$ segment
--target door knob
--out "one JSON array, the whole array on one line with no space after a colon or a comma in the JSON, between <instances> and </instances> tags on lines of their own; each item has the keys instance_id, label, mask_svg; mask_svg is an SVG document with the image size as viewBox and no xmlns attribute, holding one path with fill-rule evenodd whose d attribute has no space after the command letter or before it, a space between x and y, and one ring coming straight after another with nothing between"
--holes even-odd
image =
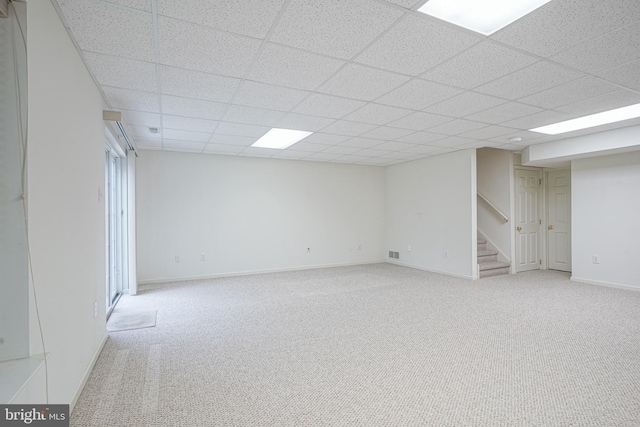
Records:
<instances>
[{"instance_id":1,"label":"door knob","mask_svg":"<svg viewBox=\"0 0 640 427\"><path fill-rule=\"evenodd\" d=\"M516 230L518 231L521 231L522 229L522 228L518 226L517 228L516 226Z\"/></svg>"},{"instance_id":2,"label":"door knob","mask_svg":"<svg viewBox=\"0 0 640 427\"><path fill-rule=\"evenodd\" d=\"M554 226L553 225L549 225L548 228L548 230L553 230L554 228Z\"/></svg>"}]
</instances>

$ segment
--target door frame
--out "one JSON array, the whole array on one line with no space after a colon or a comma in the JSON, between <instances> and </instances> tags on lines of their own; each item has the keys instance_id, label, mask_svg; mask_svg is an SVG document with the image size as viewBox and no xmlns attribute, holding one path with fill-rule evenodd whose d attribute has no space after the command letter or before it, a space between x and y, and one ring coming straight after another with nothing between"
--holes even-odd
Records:
<instances>
[{"instance_id":1,"label":"door frame","mask_svg":"<svg viewBox=\"0 0 640 427\"><path fill-rule=\"evenodd\" d=\"M544 270L548 270L548 258L549 256L547 235L549 223L548 200L549 194L547 186L549 182L548 177L549 172L560 171L567 170L571 176L571 165L554 168L543 168L543 175L544 193L543 202L544 214L542 220L544 235L544 247L542 248L544 251L542 261L542 265ZM570 251L570 257L572 254ZM570 191L571 193L571 186Z\"/></svg>"},{"instance_id":2,"label":"door frame","mask_svg":"<svg viewBox=\"0 0 640 427\"><path fill-rule=\"evenodd\" d=\"M513 208L512 215L513 220L511 229L513 250L512 273L518 273L517 268L515 265L517 258L516 238L515 221L517 209L515 203L517 196L517 171L521 170L530 171L535 171L540 172L541 181L539 186L540 190L538 194L539 218L540 222L539 227L539 236L540 242L538 246L538 254L540 262L540 269L546 269L547 261L547 242L546 233L542 233L546 228L547 215L546 214L547 207L545 202L546 200L546 174L544 168L518 165L514 165L512 177L514 183L512 191Z\"/></svg>"}]
</instances>

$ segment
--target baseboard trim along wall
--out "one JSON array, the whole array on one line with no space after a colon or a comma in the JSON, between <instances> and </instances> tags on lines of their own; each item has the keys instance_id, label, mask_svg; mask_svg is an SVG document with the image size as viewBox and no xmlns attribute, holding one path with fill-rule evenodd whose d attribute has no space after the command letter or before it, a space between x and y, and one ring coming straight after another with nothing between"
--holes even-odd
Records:
<instances>
[{"instance_id":1,"label":"baseboard trim along wall","mask_svg":"<svg viewBox=\"0 0 640 427\"><path fill-rule=\"evenodd\" d=\"M81 394L98 359L108 339L108 333L105 332L104 336L101 342L93 356L91 361L87 367L82 378L72 397L70 404L70 413L72 412Z\"/></svg>"},{"instance_id":2,"label":"baseboard trim along wall","mask_svg":"<svg viewBox=\"0 0 640 427\"><path fill-rule=\"evenodd\" d=\"M398 261L392 260L386 260L385 262L392 264L401 266L415 269L433 273L440 274L447 276L465 279L474 280L473 276L467 275L463 275L454 273L446 272L434 269L430 269L403 263Z\"/></svg>"},{"instance_id":3,"label":"baseboard trim along wall","mask_svg":"<svg viewBox=\"0 0 640 427\"><path fill-rule=\"evenodd\" d=\"M213 279L217 278L242 276L260 274L307 270L324 268L341 267L385 263L383 259L376 261L332 264L307 266L293 267L274 269L258 270L239 272L222 273L209 275L193 276L169 278L159 278L142 280L138 281L138 285L143 285L161 283L166 283L182 281L187 281Z\"/></svg>"},{"instance_id":4,"label":"baseboard trim along wall","mask_svg":"<svg viewBox=\"0 0 640 427\"><path fill-rule=\"evenodd\" d=\"M640 286L635 286L608 282L598 281L574 277L572 276L570 279L571 281L594 285L610 287L615 288L623 289L627 290L640 291Z\"/></svg>"}]
</instances>

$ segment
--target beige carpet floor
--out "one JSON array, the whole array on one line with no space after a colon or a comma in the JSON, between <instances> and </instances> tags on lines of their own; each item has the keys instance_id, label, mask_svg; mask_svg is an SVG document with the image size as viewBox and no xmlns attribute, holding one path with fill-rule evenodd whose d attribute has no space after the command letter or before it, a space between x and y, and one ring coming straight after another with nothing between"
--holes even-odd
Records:
<instances>
[{"instance_id":1,"label":"beige carpet floor","mask_svg":"<svg viewBox=\"0 0 640 427\"><path fill-rule=\"evenodd\" d=\"M386 264L377 264L145 286L138 296L122 297L118 310L158 310L156 327L112 333L71 417L71 426L571 426L640 427L640 293L571 282L564 272L540 271L469 281Z\"/></svg>"}]
</instances>

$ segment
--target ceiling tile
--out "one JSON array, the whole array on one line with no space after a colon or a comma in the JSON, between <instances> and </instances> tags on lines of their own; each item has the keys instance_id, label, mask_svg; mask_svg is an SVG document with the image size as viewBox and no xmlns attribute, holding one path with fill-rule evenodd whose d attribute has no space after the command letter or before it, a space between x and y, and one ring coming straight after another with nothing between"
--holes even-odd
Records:
<instances>
[{"instance_id":1,"label":"ceiling tile","mask_svg":"<svg viewBox=\"0 0 640 427\"><path fill-rule=\"evenodd\" d=\"M187 98L178 97L166 95L161 95L162 107L162 112L165 114L213 120L220 120L225 112L226 105L221 103Z\"/></svg>"},{"instance_id":2,"label":"ceiling tile","mask_svg":"<svg viewBox=\"0 0 640 427\"><path fill-rule=\"evenodd\" d=\"M422 112L417 112L390 123L389 126L413 130L423 130L430 127L453 120L453 118Z\"/></svg>"},{"instance_id":3,"label":"ceiling tile","mask_svg":"<svg viewBox=\"0 0 640 427\"><path fill-rule=\"evenodd\" d=\"M422 2L425 0L386 0L387 2L392 3L405 8L410 9L417 4Z\"/></svg>"},{"instance_id":4,"label":"ceiling tile","mask_svg":"<svg viewBox=\"0 0 640 427\"><path fill-rule=\"evenodd\" d=\"M181 150L198 151L202 151L207 144L203 142L196 142L176 140L170 140L164 139L163 144L164 150L169 149L181 151Z\"/></svg>"},{"instance_id":5,"label":"ceiling tile","mask_svg":"<svg viewBox=\"0 0 640 427\"><path fill-rule=\"evenodd\" d=\"M147 149L151 148L156 149L161 149L162 147L162 140L159 138L156 139L140 137L134 137L133 139L135 143L138 148L143 148Z\"/></svg>"},{"instance_id":6,"label":"ceiling tile","mask_svg":"<svg viewBox=\"0 0 640 427\"><path fill-rule=\"evenodd\" d=\"M561 1L552 1L493 35L491 38L546 58L580 43L594 38L636 21L640 18L640 9L636 0L617 0L613 1L591 0L565 0Z\"/></svg>"},{"instance_id":7,"label":"ceiling tile","mask_svg":"<svg viewBox=\"0 0 640 427\"><path fill-rule=\"evenodd\" d=\"M320 153L314 153L307 156L302 159L302 160L309 161L329 161L334 160L341 156L338 154L322 152L318 152Z\"/></svg>"},{"instance_id":8,"label":"ceiling tile","mask_svg":"<svg viewBox=\"0 0 640 427\"><path fill-rule=\"evenodd\" d=\"M192 131L182 130L168 129L164 128L163 131L163 136L165 139L180 140L196 142L208 142L211 136L211 133L198 132Z\"/></svg>"},{"instance_id":9,"label":"ceiling tile","mask_svg":"<svg viewBox=\"0 0 640 427\"><path fill-rule=\"evenodd\" d=\"M155 59L154 50L152 18L151 13L119 7L111 4L89 0L56 0L79 47L83 50L150 62Z\"/></svg>"},{"instance_id":10,"label":"ceiling tile","mask_svg":"<svg viewBox=\"0 0 640 427\"><path fill-rule=\"evenodd\" d=\"M365 102L351 99L343 98L317 93L312 93L301 103L294 109L294 112L311 115L333 118L341 118L365 105Z\"/></svg>"},{"instance_id":11,"label":"ceiling tile","mask_svg":"<svg viewBox=\"0 0 640 427\"><path fill-rule=\"evenodd\" d=\"M378 140L364 138L356 137L357 138L352 138L340 144L341 146L356 147L363 149L370 148L374 147L383 143L382 141Z\"/></svg>"},{"instance_id":12,"label":"ceiling tile","mask_svg":"<svg viewBox=\"0 0 640 427\"><path fill-rule=\"evenodd\" d=\"M424 111L454 117L463 117L508 102L502 99L493 97L486 95L473 92L465 92L461 94L425 109Z\"/></svg>"},{"instance_id":13,"label":"ceiling tile","mask_svg":"<svg viewBox=\"0 0 640 427\"><path fill-rule=\"evenodd\" d=\"M334 0L317 1L313 0L292 0L271 36L271 41L343 59L349 59L369 44L382 32L399 18L403 12L391 7L365 0L352 0L348 1Z\"/></svg>"},{"instance_id":14,"label":"ceiling tile","mask_svg":"<svg viewBox=\"0 0 640 427\"><path fill-rule=\"evenodd\" d=\"M384 158L388 159L392 159L403 160L412 158L416 154L414 153L410 153L406 151L408 149L412 149L410 148L418 147L414 144L408 144L408 148L407 146L404 151L400 151L390 152L385 155ZM432 147L436 149L441 149L438 147Z\"/></svg>"},{"instance_id":15,"label":"ceiling tile","mask_svg":"<svg viewBox=\"0 0 640 427\"><path fill-rule=\"evenodd\" d=\"M545 61L541 61L532 65L477 88L476 91L507 99L516 99L560 85L579 78L583 77L583 74L569 70L561 66Z\"/></svg>"},{"instance_id":16,"label":"ceiling tile","mask_svg":"<svg viewBox=\"0 0 640 427\"><path fill-rule=\"evenodd\" d=\"M498 124L521 117L536 113L541 111L540 108L514 102L510 102L467 116L467 119L492 124Z\"/></svg>"},{"instance_id":17,"label":"ceiling tile","mask_svg":"<svg viewBox=\"0 0 640 427\"><path fill-rule=\"evenodd\" d=\"M260 137L264 135L271 128L266 127L226 122L220 122L215 132L217 134L234 135L252 137Z\"/></svg>"},{"instance_id":18,"label":"ceiling tile","mask_svg":"<svg viewBox=\"0 0 640 427\"><path fill-rule=\"evenodd\" d=\"M165 66L160 66L161 86L161 93L171 95L212 101L225 102L230 101L241 80L236 78L227 77L171 67Z\"/></svg>"},{"instance_id":19,"label":"ceiling tile","mask_svg":"<svg viewBox=\"0 0 640 427\"><path fill-rule=\"evenodd\" d=\"M122 110L122 117L124 118L124 122L130 125L140 125L150 127L161 127L160 115L156 113L151 113L138 111Z\"/></svg>"},{"instance_id":20,"label":"ceiling tile","mask_svg":"<svg viewBox=\"0 0 640 427\"><path fill-rule=\"evenodd\" d=\"M382 150L381 150L376 147L375 149L364 149L354 153L354 155L372 157L381 157L388 153L388 151Z\"/></svg>"},{"instance_id":21,"label":"ceiling tile","mask_svg":"<svg viewBox=\"0 0 640 427\"><path fill-rule=\"evenodd\" d=\"M165 115L162 116L162 124L165 129L169 129L188 130L200 132L206 132L210 133L214 131L219 122L217 121L177 116Z\"/></svg>"},{"instance_id":22,"label":"ceiling tile","mask_svg":"<svg viewBox=\"0 0 640 427\"><path fill-rule=\"evenodd\" d=\"M347 163L352 164L350 163L355 163L369 159L369 158L365 156L349 155L344 155L346 156L341 156L335 159L334 161L340 163Z\"/></svg>"},{"instance_id":23,"label":"ceiling tile","mask_svg":"<svg viewBox=\"0 0 640 427\"><path fill-rule=\"evenodd\" d=\"M278 121L287 114L286 112L239 105L230 105L224 117L224 121L231 122L244 123L262 126L275 127Z\"/></svg>"},{"instance_id":24,"label":"ceiling tile","mask_svg":"<svg viewBox=\"0 0 640 427\"><path fill-rule=\"evenodd\" d=\"M340 135L353 136L358 136L371 130L377 127L371 124L359 123L342 120L338 120L325 128L323 130L324 133L328 133Z\"/></svg>"},{"instance_id":25,"label":"ceiling tile","mask_svg":"<svg viewBox=\"0 0 640 427\"><path fill-rule=\"evenodd\" d=\"M281 128L314 132L316 132L324 128L334 122L334 119L325 118L292 113L289 113L277 123L277 127Z\"/></svg>"},{"instance_id":26,"label":"ceiling tile","mask_svg":"<svg viewBox=\"0 0 640 427\"><path fill-rule=\"evenodd\" d=\"M152 133L149 128L150 127L133 125L129 127L134 138L155 139L162 140L162 133L160 132L156 133Z\"/></svg>"},{"instance_id":27,"label":"ceiling tile","mask_svg":"<svg viewBox=\"0 0 640 427\"><path fill-rule=\"evenodd\" d=\"M440 140L434 141L429 143L429 145L448 148L456 147L458 146L475 142L475 140L467 138L456 136L451 136Z\"/></svg>"},{"instance_id":28,"label":"ceiling tile","mask_svg":"<svg viewBox=\"0 0 640 427\"><path fill-rule=\"evenodd\" d=\"M640 94L627 90L623 89L584 100L557 108L557 110L567 113L582 116L596 113L640 103Z\"/></svg>"},{"instance_id":29,"label":"ceiling tile","mask_svg":"<svg viewBox=\"0 0 640 427\"><path fill-rule=\"evenodd\" d=\"M258 1L244 0L222 0L212 1L190 0L158 0L158 14L228 31L258 38L264 38L275 20L285 0L262 0Z\"/></svg>"},{"instance_id":30,"label":"ceiling tile","mask_svg":"<svg viewBox=\"0 0 640 427\"><path fill-rule=\"evenodd\" d=\"M376 125L383 125L412 113L412 111L395 107L388 106L370 103L345 117L344 119L359 122L368 123Z\"/></svg>"},{"instance_id":31,"label":"ceiling tile","mask_svg":"<svg viewBox=\"0 0 640 427\"><path fill-rule=\"evenodd\" d=\"M592 97L618 90L620 88L595 77L588 76L523 98L517 100L523 103L551 109Z\"/></svg>"},{"instance_id":32,"label":"ceiling tile","mask_svg":"<svg viewBox=\"0 0 640 427\"><path fill-rule=\"evenodd\" d=\"M473 121L462 119L457 119L429 128L428 127L428 132L437 133L448 135L458 135L462 133L480 129L489 126L485 123L481 123Z\"/></svg>"},{"instance_id":33,"label":"ceiling tile","mask_svg":"<svg viewBox=\"0 0 640 427\"><path fill-rule=\"evenodd\" d=\"M437 152L443 149L441 147L426 145L416 145L414 146L403 150L403 152L414 154L424 154Z\"/></svg>"},{"instance_id":34,"label":"ceiling tile","mask_svg":"<svg viewBox=\"0 0 640 427\"><path fill-rule=\"evenodd\" d=\"M421 77L431 80L467 89L471 89L494 80L537 62L535 58L488 41L484 41L461 53L457 56L425 73Z\"/></svg>"},{"instance_id":35,"label":"ceiling tile","mask_svg":"<svg viewBox=\"0 0 640 427\"><path fill-rule=\"evenodd\" d=\"M431 105L452 97L462 92L462 90L448 86L419 79L413 79L396 89L377 99L375 102L389 105L418 110L421 110Z\"/></svg>"},{"instance_id":36,"label":"ceiling tile","mask_svg":"<svg viewBox=\"0 0 640 427\"><path fill-rule=\"evenodd\" d=\"M517 129L526 130L575 118L576 116L551 110L546 110L534 114L501 123L504 126Z\"/></svg>"},{"instance_id":37,"label":"ceiling tile","mask_svg":"<svg viewBox=\"0 0 640 427\"><path fill-rule=\"evenodd\" d=\"M204 150L205 153L216 154L237 154L244 150L245 147L236 145L226 145L224 144L208 143Z\"/></svg>"},{"instance_id":38,"label":"ceiling tile","mask_svg":"<svg viewBox=\"0 0 640 427\"><path fill-rule=\"evenodd\" d=\"M607 80L630 88L634 88L638 89L640 85L640 59L621 66L609 69L598 73L599 76Z\"/></svg>"},{"instance_id":39,"label":"ceiling tile","mask_svg":"<svg viewBox=\"0 0 640 427\"><path fill-rule=\"evenodd\" d=\"M102 88L106 98L112 108L131 110L136 110L150 112L159 112L159 104L158 95L155 93L115 88L104 86Z\"/></svg>"},{"instance_id":40,"label":"ceiling tile","mask_svg":"<svg viewBox=\"0 0 640 427\"><path fill-rule=\"evenodd\" d=\"M255 142L259 138L255 137L251 137L232 135L213 134L209 142L216 144L232 145L243 146L249 146Z\"/></svg>"},{"instance_id":41,"label":"ceiling tile","mask_svg":"<svg viewBox=\"0 0 640 427\"><path fill-rule=\"evenodd\" d=\"M308 94L308 92L295 89L276 86L250 81L244 81L240 87L234 98L233 103L255 107L286 111L290 110L304 99Z\"/></svg>"},{"instance_id":42,"label":"ceiling tile","mask_svg":"<svg viewBox=\"0 0 640 427\"><path fill-rule=\"evenodd\" d=\"M287 149L283 150L279 153L272 156L272 158L277 159L282 159L299 160L304 158L310 155L314 155L312 153L301 151L296 151L286 150Z\"/></svg>"},{"instance_id":43,"label":"ceiling tile","mask_svg":"<svg viewBox=\"0 0 640 427\"><path fill-rule=\"evenodd\" d=\"M382 126L362 135L362 137L375 139L386 140L390 141L410 134L414 132L413 130L402 129L393 127Z\"/></svg>"},{"instance_id":44,"label":"ceiling tile","mask_svg":"<svg viewBox=\"0 0 640 427\"><path fill-rule=\"evenodd\" d=\"M343 155L352 154L355 152L362 150L362 148L360 147L354 147L348 146L338 145L336 146L331 146L325 149L323 152L327 153L331 153L337 155Z\"/></svg>"},{"instance_id":45,"label":"ceiling tile","mask_svg":"<svg viewBox=\"0 0 640 427\"><path fill-rule=\"evenodd\" d=\"M640 59L640 20L634 24L606 34L596 39L586 42L553 56L552 59L558 62L588 73L597 73L610 68L622 65L635 60ZM636 9L640 9L636 3Z\"/></svg>"},{"instance_id":46,"label":"ceiling tile","mask_svg":"<svg viewBox=\"0 0 640 427\"><path fill-rule=\"evenodd\" d=\"M158 22L160 63L177 67L234 77L243 77L262 41L224 32L177 20L161 17Z\"/></svg>"},{"instance_id":47,"label":"ceiling tile","mask_svg":"<svg viewBox=\"0 0 640 427\"><path fill-rule=\"evenodd\" d=\"M110 86L127 89L132 89L151 92L157 91L156 65L152 63L139 61L123 58L89 52L83 52L87 66L100 85Z\"/></svg>"},{"instance_id":48,"label":"ceiling tile","mask_svg":"<svg viewBox=\"0 0 640 427\"><path fill-rule=\"evenodd\" d=\"M350 136L346 136L330 134L326 133L315 133L305 138L305 142L310 142L328 145L338 144L350 138Z\"/></svg>"},{"instance_id":49,"label":"ceiling tile","mask_svg":"<svg viewBox=\"0 0 640 427\"><path fill-rule=\"evenodd\" d=\"M350 64L347 65L317 90L320 92L362 100L371 101L399 86L408 81L409 77L356 64Z\"/></svg>"},{"instance_id":50,"label":"ceiling tile","mask_svg":"<svg viewBox=\"0 0 640 427\"><path fill-rule=\"evenodd\" d=\"M313 90L323 83L344 65L344 61L271 43L268 43L262 50L257 60L252 66L247 78L261 82L307 90Z\"/></svg>"},{"instance_id":51,"label":"ceiling tile","mask_svg":"<svg viewBox=\"0 0 640 427\"><path fill-rule=\"evenodd\" d=\"M460 31L453 26L445 26L425 17L408 14L377 40L361 54L355 58L356 62L405 74L416 76L439 64L480 41L480 37L465 31Z\"/></svg>"},{"instance_id":52,"label":"ceiling tile","mask_svg":"<svg viewBox=\"0 0 640 427\"><path fill-rule=\"evenodd\" d=\"M494 125L491 125L484 128L463 133L458 136L480 140L494 138L496 137L513 133L517 131L517 129Z\"/></svg>"},{"instance_id":53,"label":"ceiling tile","mask_svg":"<svg viewBox=\"0 0 640 427\"><path fill-rule=\"evenodd\" d=\"M324 150L329 146L321 144L310 143L305 140L296 143L287 149L296 151L315 152L320 152Z\"/></svg>"},{"instance_id":54,"label":"ceiling tile","mask_svg":"<svg viewBox=\"0 0 640 427\"><path fill-rule=\"evenodd\" d=\"M126 7L142 10L148 12L152 12L152 0L102 0L104 1Z\"/></svg>"},{"instance_id":55,"label":"ceiling tile","mask_svg":"<svg viewBox=\"0 0 640 427\"><path fill-rule=\"evenodd\" d=\"M246 147L240 154L241 156L262 157L270 157L274 155L278 154L283 151L279 149L274 149L258 147Z\"/></svg>"},{"instance_id":56,"label":"ceiling tile","mask_svg":"<svg viewBox=\"0 0 640 427\"><path fill-rule=\"evenodd\" d=\"M379 145L375 146L376 149L388 151L397 151L404 150L408 148L410 148L416 144L414 144L394 141L392 142L385 142Z\"/></svg>"}]
</instances>

